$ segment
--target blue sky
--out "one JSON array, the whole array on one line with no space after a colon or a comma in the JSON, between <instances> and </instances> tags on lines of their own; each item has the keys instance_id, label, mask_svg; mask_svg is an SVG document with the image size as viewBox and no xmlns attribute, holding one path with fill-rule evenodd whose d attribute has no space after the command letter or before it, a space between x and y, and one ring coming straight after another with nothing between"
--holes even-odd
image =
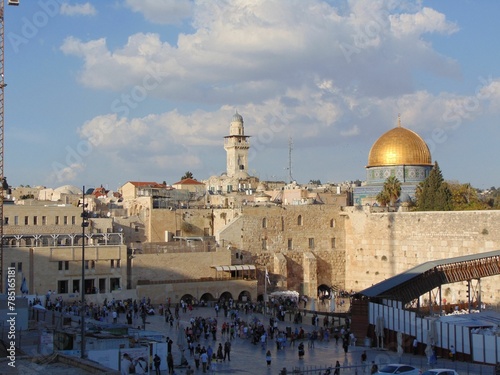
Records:
<instances>
[{"instance_id":1,"label":"blue sky","mask_svg":"<svg viewBox=\"0 0 500 375\"><path fill-rule=\"evenodd\" d=\"M439 1L367 0L363 1L243 0L115 0L103 1L21 0L20 7L5 7L5 171L10 185L79 186L104 186L114 190L129 180L174 183L188 170L199 180L225 172L224 136L228 134L230 120L236 109L243 117L252 147L249 171L263 179L288 180L288 141L293 140L292 175L301 184L313 179L329 182L364 179L369 149L379 136L396 125L399 113L403 125L424 137L445 178L483 188L499 185L500 50L493 36L500 35L500 2L494 0L474 1Z\"/></svg>"}]
</instances>

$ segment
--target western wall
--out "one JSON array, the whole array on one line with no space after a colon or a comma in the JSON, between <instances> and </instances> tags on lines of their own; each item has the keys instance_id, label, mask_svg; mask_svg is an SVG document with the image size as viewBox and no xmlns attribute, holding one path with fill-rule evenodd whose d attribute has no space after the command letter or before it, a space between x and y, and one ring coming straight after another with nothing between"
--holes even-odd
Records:
<instances>
[{"instance_id":1,"label":"western wall","mask_svg":"<svg viewBox=\"0 0 500 375\"><path fill-rule=\"evenodd\" d=\"M497 229L500 224L500 211L464 211L440 212L372 212L370 207L346 207L342 210L345 217L345 233L346 271L345 283L346 289L358 291L425 262L492 251L500 249L500 234ZM482 301L488 304L497 304L500 287L500 276L481 279ZM443 286L443 299L450 303L456 303L467 300L465 283Z\"/></svg>"}]
</instances>

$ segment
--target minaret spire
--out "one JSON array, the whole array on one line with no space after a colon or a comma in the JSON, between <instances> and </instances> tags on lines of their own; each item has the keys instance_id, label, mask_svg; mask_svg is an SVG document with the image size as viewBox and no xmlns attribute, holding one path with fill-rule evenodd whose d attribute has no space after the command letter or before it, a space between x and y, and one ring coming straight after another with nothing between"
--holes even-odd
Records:
<instances>
[{"instance_id":1,"label":"minaret spire","mask_svg":"<svg viewBox=\"0 0 500 375\"><path fill-rule=\"evenodd\" d=\"M397 127L401 127L401 115L402 114L398 113L398 120Z\"/></svg>"}]
</instances>

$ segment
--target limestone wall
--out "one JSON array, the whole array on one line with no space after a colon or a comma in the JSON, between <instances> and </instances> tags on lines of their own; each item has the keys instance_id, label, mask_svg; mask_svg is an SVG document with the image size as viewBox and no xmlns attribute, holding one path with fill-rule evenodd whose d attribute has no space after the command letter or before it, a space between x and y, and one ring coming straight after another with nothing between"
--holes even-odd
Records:
<instances>
[{"instance_id":1,"label":"limestone wall","mask_svg":"<svg viewBox=\"0 0 500 375\"><path fill-rule=\"evenodd\" d=\"M369 207L349 207L344 210L346 217L345 225L346 237L346 273L345 277L346 289L361 290L385 279L407 270L424 262L491 251L500 249L500 232L497 228L500 224L500 211L423 212L370 213ZM500 291L500 278L496 277L481 279L482 299L487 302L495 302ZM443 298L452 303L466 300L464 284L445 287Z\"/></svg>"},{"instance_id":2,"label":"limestone wall","mask_svg":"<svg viewBox=\"0 0 500 375\"><path fill-rule=\"evenodd\" d=\"M183 253L137 254L132 260L132 289L137 285L138 280L148 280L152 281L171 280L196 279L207 277L216 277L216 270L210 266L231 265L231 252L226 249L221 249L215 252Z\"/></svg>"}]
</instances>

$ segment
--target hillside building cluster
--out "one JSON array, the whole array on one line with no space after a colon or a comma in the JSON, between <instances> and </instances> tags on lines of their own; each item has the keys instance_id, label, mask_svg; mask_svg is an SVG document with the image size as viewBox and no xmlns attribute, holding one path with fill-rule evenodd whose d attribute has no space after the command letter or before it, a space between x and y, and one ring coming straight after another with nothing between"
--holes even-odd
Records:
<instances>
[{"instance_id":1,"label":"hillside building cluster","mask_svg":"<svg viewBox=\"0 0 500 375\"><path fill-rule=\"evenodd\" d=\"M265 270L269 272L267 291L290 290L315 298L321 293L329 295L339 290L358 291L427 261L500 249L500 235L496 229L500 223L500 211L436 212L406 212L403 207L391 213L376 206L375 199L389 175L397 177L402 183L401 201L414 199L416 186L428 176L433 164L428 147L420 136L399 124L375 141L368 157L366 182L357 187L350 183L318 185L279 181L263 181L249 174L250 137L245 134L243 117L237 113L233 117L224 144L227 156L225 173L200 181L188 178L169 185L156 182L128 181L115 192L100 187L84 192L72 185L51 189L40 187L17 187L4 202L4 239L3 268L16 267L19 286L24 279L30 294L45 295L49 290L69 299L77 299L83 287L90 300L119 299L123 296L148 297L155 303L164 303L167 298L209 302L222 299L255 300L264 296ZM482 281L483 302L494 303L499 290L497 277ZM443 298L450 303L465 301L465 288L460 284L445 289ZM89 225L82 234L82 205L90 212ZM82 243L85 248L85 280L82 286Z\"/></svg>"}]
</instances>

